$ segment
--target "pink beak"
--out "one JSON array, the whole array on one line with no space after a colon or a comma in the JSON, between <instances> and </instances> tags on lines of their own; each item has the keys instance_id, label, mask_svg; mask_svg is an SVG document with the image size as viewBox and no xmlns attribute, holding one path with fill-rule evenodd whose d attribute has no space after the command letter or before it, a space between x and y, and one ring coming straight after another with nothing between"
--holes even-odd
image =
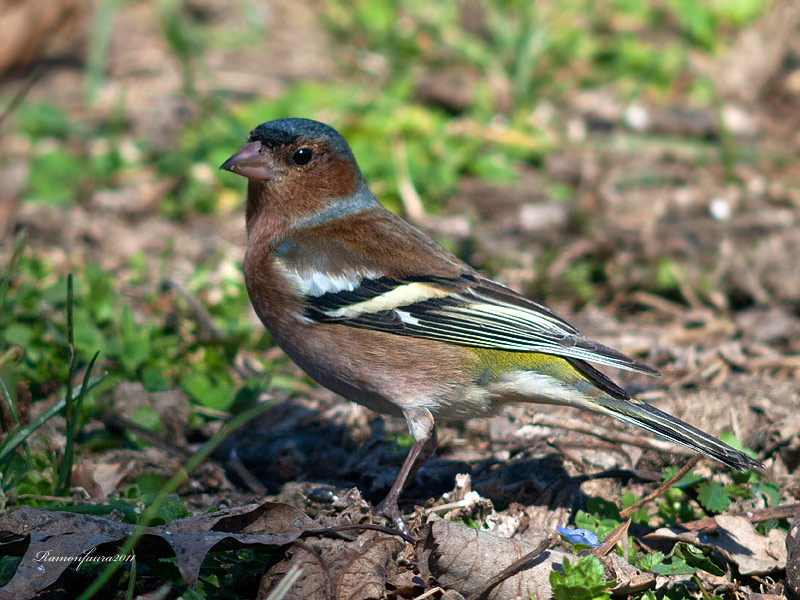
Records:
<instances>
[{"instance_id":1,"label":"pink beak","mask_svg":"<svg viewBox=\"0 0 800 600\"><path fill-rule=\"evenodd\" d=\"M270 180L275 178L277 174L270 155L261 153L262 143L257 141L247 143L219 167L252 180Z\"/></svg>"}]
</instances>

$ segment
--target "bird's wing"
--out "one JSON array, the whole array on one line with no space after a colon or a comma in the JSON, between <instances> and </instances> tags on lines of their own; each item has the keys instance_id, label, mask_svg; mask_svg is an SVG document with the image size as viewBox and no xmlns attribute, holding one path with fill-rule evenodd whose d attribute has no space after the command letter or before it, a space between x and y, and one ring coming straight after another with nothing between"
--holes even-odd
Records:
<instances>
[{"instance_id":1,"label":"bird's wing","mask_svg":"<svg viewBox=\"0 0 800 600\"><path fill-rule=\"evenodd\" d=\"M464 272L458 277L427 276L399 279L382 276L367 276L332 291L304 296L305 318L315 322L334 322L352 327L382 331L398 335L429 339L462 346L520 352L538 352L655 375L660 373L650 366L581 335L577 329L548 309L498 284L469 272Z\"/></svg>"}]
</instances>

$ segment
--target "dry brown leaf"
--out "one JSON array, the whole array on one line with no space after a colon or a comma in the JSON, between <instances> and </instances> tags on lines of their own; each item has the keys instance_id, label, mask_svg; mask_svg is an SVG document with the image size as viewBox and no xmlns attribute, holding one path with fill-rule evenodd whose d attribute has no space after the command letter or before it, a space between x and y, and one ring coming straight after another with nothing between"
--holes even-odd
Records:
<instances>
[{"instance_id":1,"label":"dry brown leaf","mask_svg":"<svg viewBox=\"0 0 800 600\"><path fill-rule=\"evenodd\" d=\"M233 508L206 515L186 518L158 527L149 527L136 545L135 551L138 561L174 555L181 575L189 586L195 586L201 565L208 551L233 549L257 545L285 545L295 540L307 530L318 527L315 522L296 508L283 504L266 502L261 504ZM103 517L46 511L25 506L20 506L0 515L0 540L8 541L0 546L10 550L29 537L29 544L14 576L2 590L11 597L29 597L53 584L74 561L44 561L41 557L79 557L91 552L95 556L113 555L135 529L134 525L112 521Z\"/></svg>"},{"instance_id":2,"label":"dry brown leaf","mask_svg":"<svg viewBox=\"0 0 800 600\"><path fill-rule=\"evenodd\" d=\"M768 4L769 8L755 24L742 30L732 48L720 58L701 60L701 55L695 55L695 66L702 73L711 78L719 95L723 97L734 97L749 102L754 102L783 66L785 57L790 53L791 47L800 19L800 9L794 0L776 0Z\"/></svg>"},{"instance_id":3,"label":"dry brown leaf","mask_svg":"<svg viewBox=\"0 0 800 600\"><path fill-rule=\"evenodd\" d=\"M535 545L500 537L445 520L434 515L429 518L417 547L418 566L422 575L432 577L439 586L456 591L467 598L484 597L488 600L499 600L518 597L527 598L529 593L538 598L548 598L552 595L548 576L553 569L560 570L563 560L567 558L574 562L575 558L557 550L547 550L531 561L526 569L515 574L491 589L487 595L480 596L493 578L526 554L533 551ZM655 582L655 576L640 571L615 554L601 558L609 578L617 581L615 593L633 593L652 587Z\"/></svg>"},{"instance_id":4,"label":"dry brown leaf","mask_svg":"<svg viewBox=\"0 0 800 600\"><path fill-rule=\"evenodd\" d=\"M728 560L737 565L741 575L760 575L776 572L786 567L787 557L785 534L776 529L771 530L768 536L759 535L750 521L746 517L720 515L715 517L718 529L717 533L688 532L667 528L661 528L644 538L650 540L683 541L697 546L716 549Z\"/></svg>"},{"instance_id":5,"label":"dry brown leaf","mask_svg":"<svg viewBox=\"0 0 800 600\"><path fill-rule=\"evenodd\" d=\"M786 573L787 584L796 597L800 595L800 511L794 519L788 533L786 540L787 562L787 575Z\"/></svg>"},{"instance_id":6,"label":"dry brown leaf","mask_svg":"<svg viewBox=\"0 0 800 600\"><path fill-rule=\"evenodd\" d=\"M273 566L262 579L258 598L266 598L295 566L302 568L302 576L293 584L285 598L292 600L368 600L385 598L387 592L386 587L388 582L394 585L397 578L397 555L404 546L397 537L368 533L360 543L341 540L332 540L321 550L299 543L293 544L287 551L288 558Z\"/></svg>"},{"instance_id":7,"label":"dry brown leaf","mask_svg":"<svg viewBox=\"0 0 800 600\"><path fill-rule=\"evenodd\" d=\"M71 481L73 485L84 488L93 499L104 499L116 490L117 486L134 466L134 461L120 462L104 462L93 464L89 461L81 459L73 469Z\"/></svg>"},{"instance_id":8,"label":"dry brown leaf","mask_svg":"<svg viewBox=\"0 0 800 600\"><path fill-rule=\"evenodd\" d=\"M271 567L261 579L257 600L264 600L296 564L302 569L302 574L282 599L285 600L329 600L331 596L331 585L328 567L320 556L312 549L301 543L295 543L286 551L291 557Z\"/></svg>"},{"instance_id":9,"label":"dry brown leaf","mask_svg":"<svg viewBox=\"0 0 800 600\"><path fill-rule=\"evenodd\" d=\"M369 600L385 598L386 583L395 581L397 573L397 564L394 558L404 545L398 538L385 536L372 540L360 554L351 560L343 570L337 587L336 600Z\"/></svg>"},{"instance_id":10,"label":"dry brown leaf","mask_svg":"<svg viewBox=\"0 0 800 600\"><path fill-rule=\"evenodd\" d=\"M495 575L532 550L534 545L494 536L432 515L428 520L417 548L417 554L420 571L423 575L430 575L441 586L454 589L468 598L479 595ZM555 551L548 550L532 561L530 567L493 588L487 598L492 599L512 598L517 596L526 597L530 593L540 598L551 597L549 574L555 564L561 561L564 555Z\"/></svg>"},{"instance_id":11,"label":"dry brown leaf","mask_svg":"<svg viewBox=\"0 0 800 600\"><path fill-rule=\"evenodd\" d=\"M0 14L0 71L27 66L49 46L54 46L54 37L56 42L73 44L71 37L75 36L78 17L87 12L88 3L81 0L7 0L2 3Z\"/></svg>"}]
</instances>

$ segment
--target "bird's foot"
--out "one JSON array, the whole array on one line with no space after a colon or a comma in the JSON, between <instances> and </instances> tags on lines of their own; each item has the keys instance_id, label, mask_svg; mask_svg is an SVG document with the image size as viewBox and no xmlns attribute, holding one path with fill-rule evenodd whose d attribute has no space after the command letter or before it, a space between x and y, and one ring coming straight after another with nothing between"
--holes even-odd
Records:
<instances>
[{"instance_id":1,"label":"bird's foot","mask_svg":"<svg viewBox=\"0 0 800 600\"><path fill-rule=\"evenodd\" d=\"M373 512L374 515L384 517L390 521L400 532L406 535L410 535L408 530L402 518L402 515L399 509L396 498L387 497L376 506Z\"/></svg>"}]
</instances>

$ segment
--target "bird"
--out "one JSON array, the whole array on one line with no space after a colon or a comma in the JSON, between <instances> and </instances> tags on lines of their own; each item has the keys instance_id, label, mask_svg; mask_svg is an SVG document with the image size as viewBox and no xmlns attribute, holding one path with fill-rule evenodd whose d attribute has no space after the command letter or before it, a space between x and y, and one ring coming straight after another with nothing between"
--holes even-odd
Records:
<instances>
[{"instance_id":1,"label":"bird","mask_svg":"<svg viewBox=\"0 0 800 600\"><path fill-rule=\"evenodd\" d=\"M414 442L387 496L374 509L405 532L398 501L406 484L436 449L435 418L467 419L492 416L512 402L564 405L608 415L706 455L736 470L763 468L759 462L698 429L631 396L592 364L659 376L657 369L589 338L553 311L480 274L417 228L385 208L370 191L347 141L330 125L304 118L286 118L265 122L251 131L245 144L219 168L248 179L245 212L247 243L243 264L245 283L253 308L275 342L310 378L341 396L383 414L404 417Z\"/></svg>"}]
</instances>

